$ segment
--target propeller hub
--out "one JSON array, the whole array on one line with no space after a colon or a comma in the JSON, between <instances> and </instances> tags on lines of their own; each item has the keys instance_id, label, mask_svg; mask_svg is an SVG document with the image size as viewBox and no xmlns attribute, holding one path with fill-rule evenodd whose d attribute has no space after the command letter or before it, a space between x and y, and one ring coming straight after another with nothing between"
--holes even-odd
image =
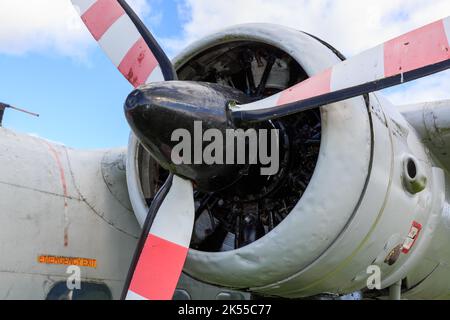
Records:
<instances>
[{"instance_id":1,"label":"propeller hub","mask_svg":"<svg viewBox=\"0 0 450 320\"><path fill-rule=\"evenodd\" d=\"M229 120L228 113L228 105L232 100L241 103L247 103L249 99L240 91L216 84L184 81L168 81L166 82L154 83L142 86L131 93L128 97L125 104L125 113L132 130L142 144L152 155L162 167L177 175L192 180L198 189L204 191L218 191L227 187L239 180L248 165L227 164L223 163L208 164L203 161L203 150L212 142L202 141L203 134L210 129L217 129L225 138L227 129L237 129ZM182 141L186 147L183 151L191 154L182 154L183 161L179 159L177 151ZM222 143L223 149L227 147Z\"/></svg>"}]
</instances>

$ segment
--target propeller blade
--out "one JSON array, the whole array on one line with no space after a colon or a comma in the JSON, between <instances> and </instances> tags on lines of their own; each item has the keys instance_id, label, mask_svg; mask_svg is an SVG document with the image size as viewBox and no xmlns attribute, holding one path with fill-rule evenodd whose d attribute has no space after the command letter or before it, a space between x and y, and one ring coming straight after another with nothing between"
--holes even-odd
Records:
<instances>
[{"instance_id":1,"label":"propeller blade","mask_svg":"<svg viewBox=\"0 0 450 320\"><path fill-rule=\"evenodd\" d=\"M195 209L192 182L171 174L168 180L153 201L143 227L143 231L131 265L122 296L124 300L168 300L172 298L186 259L191 239L195 216ZM171 62L150 32L125 0L72 0L83 21L95 39L113 63L130 83L136 88L146 83L177 80L176 73Z\"/></svg>"},{"instance_id":2,"label":"propeller blade","mask_svg":"<svg viewBox=\"0 0 450 320\"><path fill-rule=\"evenodd\" d=\"M143 232L138 245L127 279L122 298L129 300L170 300L173 296L187 256L192 235L195 216L195 209L192 182L171 174L153 201L143 228Z\"/></svg>"},{"instance_id":3,"label":"propeller blade","mask_svg":"<svg viewBox=\"0 0 450 320\"><path fill-rule=\"evenodd\" d=\"M95 39L113 63L127 80L135 87L137 87L143 84L153 82L176 80L177 78L172 64L153 36L125 0L72 0L73 4L79 13L83 21Z\"/></svg>"},{"instance_id":4,"label":"propeller blade","mask_svg":"<svg viewBox=\"0 0 450 320\"><path fill-rule=\"evenodd\" d=\"M383 89L421 78L450 68L450 17L443 19L403 35L340 63L280 93L260 101L241 105L230 105L232 120L237 124L259 122L286 116Z\"/></svg>"}]
</instances>

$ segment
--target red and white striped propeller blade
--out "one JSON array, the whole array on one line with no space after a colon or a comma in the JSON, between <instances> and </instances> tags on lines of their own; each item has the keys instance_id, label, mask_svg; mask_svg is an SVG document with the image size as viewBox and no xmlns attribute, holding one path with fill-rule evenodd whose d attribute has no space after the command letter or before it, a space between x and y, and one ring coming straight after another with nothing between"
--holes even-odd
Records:
<instances>
[{"instance_id":1,"label":"red and white striped propeller blade","mask_svg":"<svg viewBox=\"0 0 450 320\"><path fill-rule=\"evenodd\" d=\"M151 205L127 278L122 298L130 300L168 300L172 298L186 259L193 230L195 210L192 183L179 177L171 175L165 185L158 193ZM78 10L84 23L110 59L128 81L135 87L152 82L176 80L177 76L170 61L146 27L124 0L71 0Z\"/></svg>"},{"instance_id":2,"label":"red and white striped propeller blade","mask_svg":"<svg viewBox=\"0 0 450 320\"><path fill-rule=\"evenodd\" d=\"M72 0L74 7L78 9L81 18L95 39L109 58L127 80L135 87L137 87L143 84L153 82L176 80L176 74L170 61L154 38L142 22L126 2L125 0Z\"/></svg>"},{"instance_id":3,"label":"red and white striped propeller blade","mask_svg":"<svg viewBox=\"0 0 450 320\"><path fill-rule=\"evenodd\" d=\"M238 105L231 108L233 120L237 123L258 122L290 115L310 109L347 99L417 79L450 68L450 17L448 17L403 35L340 63L282 92L263 100L244 105Z\"/></svg>"},{"instance_id":4,"label":"red and white striped propeller blade","mask_svg":"<svg viewBox=\"0 0 450 320\"><path fill-rule=\"evenodd\" d=\"M122 298L129 300L170 300L173 296L187 256L191 239L195 216L195 212L192 183L172 174L153 201L143 229L142 235L138 245L123 293Z\"/></svg>"}]
</instances>

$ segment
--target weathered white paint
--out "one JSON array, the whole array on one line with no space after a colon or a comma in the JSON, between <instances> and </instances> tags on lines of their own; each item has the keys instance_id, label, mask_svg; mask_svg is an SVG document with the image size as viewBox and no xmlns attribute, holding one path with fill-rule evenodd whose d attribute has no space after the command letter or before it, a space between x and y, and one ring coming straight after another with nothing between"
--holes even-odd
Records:
<instances>
[{"instance_id":1,"label":"weathered white paint","mask_svg":"<svg viewBox=\"0 0 450 320\"><path fill-rule=\"evenodd\" d=\"M157 66L152 72L148 78L146 82L147 84L150 83L155 82L159 82L164 81L164 77L161 69L160 66Z\"/></svg>"},{"instance_id":2,"label":"weathered white paint","mask_svg":"<svg viewBox=\"0 0 450 320\"><path fill-rule=\"evenodd\" d=\"M231 109L235 111L240 111L244 110L249 111L264 109L268 108L272 108L278 105L278 102L281 96L281 94L279 93L262 100L250 103L243 105L237 105L235 109Z\"/></svg>"},{"instance_id":3,"label":"weathered white paint","mask_svg":"<svg viewBox=\"0 0 450 320\"><path fill-rule=\"evenodd\" d=\"M408 259L417 253L427 251L436 241L433 225L439 213L443 187L433 163L415 132L391 104L380 96L370 94L374 145L374 153L370 178L364 194L363 190L370 160L370 125L361 97L341 102L322 110L323 123L322 144L318 165L313 178L304 196L285 221L269 234L249 246L234 251L217 253L207 253L191 250L184 270L195 277L211 283L240 288L252 287L255 292L294 298L308 296L325 292L346 293L364 288L367 277L366 268L376 262L381 268L385 278L384 286L397 282L405 269L403 264L409 261L407 268L411 276L408 286L412 286L423 279L416 270L428 271L446 257L432 256L434 263L426 264L419 259ZM252 40L273 45L291 54L309 74L315 74L336 64L339 60L331 51L316 41L296 31L272 25L251 24L234 27L206 38L192 45L175 60L175 66L180 67L198 52L224 42L240 40ZM426 190L412 197L402 186L403 164L402 159L408 154L414 155L419 160L421 168L429 181ZM392 267L385 264L383 259L407 236L413 219L423 223L424 231L409 256L402 255ZM132 202L138 217L144 214L145 204L138 202L142 195L132 193ZM357 80L342 76L340 82L334 77L333 89ZM364 70L369 69L376 74L381 73L380 64L359 66ZM132 137L129 152L132 158L135 154L136 142ZM129 161L129 176L135 175L135 161ZM127 179L133 190L139 190L140 186L134 179ZM449 280L443 279L444 287L449 287ZM376 54L372 60L376 62L381 58Z\"/></svg>"},{"instance_id":4,"label":"weathered white paint","mask_svg":"<svg viewBox=\"0 0 450 320\"><path fill-rule=\"evenodd\" d=\"M0 166L1 170L0 185L0 250L2 257L0 264L0 299L44 299L55 283L67 279L66 266L38 264L37 259L39 255L47 255L97 259L97 269L81 268L82 280L105 283L110 289L114 298L119 298L140 231L129 202L125 180L124 150L94 151L78 151L38 138L13 132L0 127ZM61 171L65 177L66 192L64 192ZM57 154L60 164L56 161L55 154Z\"/></svg>"},{"instance_id":5,"label":"weathered white paint","mask_svg":"<svg viewBox=\"0 0 450 320\"><path fill-rule=\"evenodd\" d=\"M447 37L448 42L450 45L450 17L447 18L443 20L445 30Z\"/></svg>"},{"instance_id":6,"label":"weathered white paint","mask_svg":"<svg viewBox=\"0 0 450 320\"><path fill-rule=\"evenodd\" d=\"M434 156L439 160L447 171L450 170L450 100L442 100L444 101L429 102L410 105L399 106L398 109L419 135L423 143L432 151Z\"/></svg>"},{"instance_id":7,"label":"weathered white paint","mask_svg":"<svg viewBox=\"0 0 450 320\"><path fill-rule=\"evenodd\" d=\"M384 48L382 44L370 50L368 50L360 54L333 67L331 83L331 90L335 91L351 87L373 81L384 77Z\"/></svg>"},{"instance_id":8,"label":"weathered white paint","mask_svg":"<svg viewBox=\"0 0 450 320\"><path fill-rule=\"evenodd\" d=\"M86 281L106 284L111 291L113 299L119 299L141 230L132 211L127 188L125 170L126 151L122 149L92 151L76 150L35 137L0 128L0 252L2 256L0 263L0 299L45 299L52 287L58 282L67 282L66 266L38 264L37 259L39 255L91 258L97 260L97 269L81 268L82 284ZM182 274L178 288L189 293L192 299L213 299L221 292L244 299L249 295L235 293L200 283ZM52 151L57 152L64 174L67 191L65 197L61 179L60 168ZM67 246L65 246L65 230L67 226Z\"/></svg>"},{"instance_id":9,"label":"weathered white paint","mask_svg":"<svg viewBox=\"0 0 450 320\"><path fill-rule=\"evenodd\" d=\"M404 296L414 298L450 298L450 272L450 234L441 217L444 191L444 181L439 161L434 161L420 140L430 133L429 124L435 124L435 138L430 138L430 147L441 142L445 132L439 129L439 121L449 121L444 111L432 122L436 109L431 113L421 111L425 125L421 126L410 120L416 131L394 107L377 95L371 95L374 150L371 175L364 194L365 177L369 171L371 138L369 118L362 99L357 98L335 104L323 110L323 141L317 169L305 195L287 219L267 236L240 250L221 253L205 253L191 250L185 271L204 281L234 287L252 287L256 292L287 297L302 297L324 292L346 293L365 287L366 267L376 262L382 268L385 287L407 276L407 288L414 288ZM65 267L37 264L36 259L39 254L86 257L98 259L98 269L82 269L83 278L108 284L115 298L119 296L139 232L138 226L127 202L123 170L119 169L123 151L78 151L0 128L0 193L2 197L0 204L0 251L3 256L0 266L0 298L43 299L54 283L66 279ZM236 27L210 37L192 46L176 60L178 67L199 51L217 44L238 39L259 41L273 45L292 54L309 74L314 74L338 62L337 56L312 38L287 28L262 25L247 25ZM131 136L127 164L127 180L133 208L140 222L147 215L147 209L138 180L136 157L137 141ZM428 180L427 189L416 195L409 194L402 186L403 165L402 160L407 153L416 156ZM383 263L383 257L406 236L414 219L424 225L424 229L410 255L404 255L392 266ZM64 173L66 190L62 187L61 169ZM421 119L414 111L408 119ZM61 164L56 161L52 148L56 151ZM116 152L118 166L113 165ZM65 246L65 229L68 241ZM444 198L450 198L447 190Z\"/></svg>"},{"instance_id":10,"label":"weathered white paint","mask_svg":"<svg viewBox=\"0 0 450 320\"><path fill-rule=\"evenodd\" d=\"M127 15L123 15L110 27L98 42L101 47L116 67L118 67L128 52L132 47L141 37L135 26Z\"/></svg>"},{"instance_id":11,"label":"weathered white paint","mask_svg":"<svg viewBox=\"0 0 450 320\"><path fill-rule=\"evenodd\" d=\"M183 247L188 248L190 244L194 222L195 214L195 208L192 183L189 181L176 176L174 176L171 188L160 207L157 215L151 228L150 233L154 235Z\"/></svg>"},{"instance_id":12,"label":"weathered white paint","mask_svg":"<svg viewBox=\"0 0 450 320\"><path fill-rule=\"evenodd\" d=\"M323 111L323 116L326 123L324 127L323 142L327 152L322 152L319 161L319 167L324 169L316 172L307 192L293 212L283 223L267 236L251 245L236 251L211 254L191 250L186 266L186 271L196 277L200 277L206 281L240 287L270 284L275 279L282 279L293 274L319 257L333 242L344 229L356 206L366 180L370 155L370 134L368 117L361 98L356 98L330 107ZM180 66L197 52L214 44L241 39L252 39L277 46L293 55L299 60L307 72L316 73L338 62L338 58L329 50L312 38L290 29L265 25L244 25L212 36L192 46L176 60L176 66ZM336 180L360 191L343 196L340 188L336 188ZM342 145L343 141L355 148L341 148L331 147ZM135 207L146 207L132 202ZM323 201L319 194L330 201ZM329 212L337 212L343 215L331 214ZM355 156L362 151L363 156ZM131 196L141 198L141 194ZM131 168L130 174L136 171ZM130 153L133 159L133 149Z\"/></svg>"},{"instance_id":13,"label":"weathered white paint","mask_svg":"<svg viewBox=\"0 0 450 320\"><path fill-rule=\"evenodd\" d=\"M98 0L71 0L75 8L78 8L80 12L78 13L81 15L82 15Z\"/></svg>"}]
</instances>

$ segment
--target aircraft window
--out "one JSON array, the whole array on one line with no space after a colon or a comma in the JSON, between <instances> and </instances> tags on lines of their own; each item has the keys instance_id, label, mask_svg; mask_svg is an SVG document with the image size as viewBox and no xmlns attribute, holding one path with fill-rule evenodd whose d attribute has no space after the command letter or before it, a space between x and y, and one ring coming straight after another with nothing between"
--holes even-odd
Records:
<instances>
[{"instance_id":1,"label":"aircraft window","mask_svg":"<svg viewBox=\"0 0 450 320\"><path fill-rule=\"evenodd\" d=\"M59 282L52 288L47 296L47 300L112 300L112 295L109 289L105 284L86 282L82 282L80 290L72 290L68 289L65 281L63 282Z\"/></svg>"}]
</instances>

